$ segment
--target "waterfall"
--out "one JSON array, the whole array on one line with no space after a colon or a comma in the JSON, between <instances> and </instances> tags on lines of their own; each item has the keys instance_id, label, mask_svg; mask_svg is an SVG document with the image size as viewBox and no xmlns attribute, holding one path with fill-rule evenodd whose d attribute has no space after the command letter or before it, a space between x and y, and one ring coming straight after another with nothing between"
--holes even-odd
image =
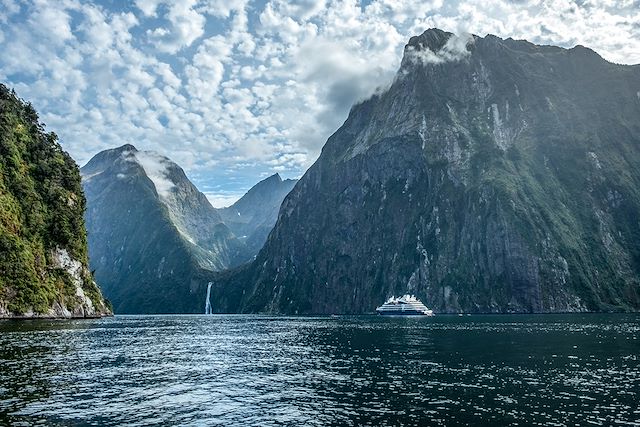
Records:
<instances>
[{"instance_id":1,"label":"waterfall","mask_svg":"<svg viewBox=\"0 0 640 427\"><path fill-rule=\"evenodd\" d=\"M208 285L206 298L205 309L205 314L212 314L212 309L210 301L210 291L212 284L212 282L209 282Z\"/></svg>"}]
</instances>

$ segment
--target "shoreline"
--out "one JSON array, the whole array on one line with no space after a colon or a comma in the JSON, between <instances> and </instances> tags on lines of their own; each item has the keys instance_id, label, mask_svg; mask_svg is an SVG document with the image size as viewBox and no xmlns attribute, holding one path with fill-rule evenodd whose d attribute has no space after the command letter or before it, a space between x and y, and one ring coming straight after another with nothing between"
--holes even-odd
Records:
<instances>
[{"instance_id":1,"label":"shoreline","mask_svg":"<svg viewBox=\"0 0 640 427\"><path fill-rule=\"evenodd\" d=\"M30 320L65 320L98 319L110 317L114 317L114 314L110 313L110 314L95 315L89 316L72 316L68 317L58 316L23 316L25 315L17 316L0 316L0 321L23 320L27 321Z\"/></svg>"}]
</instances>

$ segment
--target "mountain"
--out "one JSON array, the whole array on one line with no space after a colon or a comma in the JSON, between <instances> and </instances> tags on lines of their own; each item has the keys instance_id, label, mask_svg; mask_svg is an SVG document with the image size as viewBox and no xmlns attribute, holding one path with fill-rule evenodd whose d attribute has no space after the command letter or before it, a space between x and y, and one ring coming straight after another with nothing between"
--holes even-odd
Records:
<instances>
[{"instance_id":1,"label":"mountain","mask_svg":"<svg viewBox=\"0 0 640 427\"><path fill-rule=\"evenodd\" d=\"M117 313L170 313L191 311L188 301L192 299L190 282L200 269L219 270L247 261L252 255L223 222L220 216L207 199L188 179L180 167L167 158L151 152L139 151L131 144L100 152L81 169L83 184L88 203L86 220L89 237L89 251L91 266L105 293L111 300Z\"/></svg>"},{"instance_id":2,"label":"mountain","mask_svg":"<svg viewBox=\"0 0 640 427\"><path fill-rule=\"evenodd\" d=\"M433 28L408 42L397 77L388 89L353 107L345 123L328 139L319 158L283 202L275 227L254 262L215 278L212 304L217 311L302 313L369 313L389 296L412 292L437 312L540 312L640 310L640 67L609 63L587 47L562 48L497 37L461 37Z\"/></svg>"},{"instance_id":3,"label":"mountain","mask_svg":"<svg viewBox=\"0 0 640 427\"><path fill-rule=\"evenodd\" d=\"M255 185L240 199L230 207L219 209L218 211L225 224L229 227L234 234L244 241L251 253L257 254L264 244L277 219L278 212L284 198L293 188L297 180L290 179L284 180L276 173Z\"/></svg>"},{"instance_id":4,"label":"mountain","mask_svg":"<svg viewBox=\"0 0 640 427\"><path fill-rule=\"evenodd\" d=\"M214 209L205 196L189 180L182 169L168 158L152 152L140 151L130 144L118 148L102 151L92 158L81 170L87 202L86 222L89 235L90 265L117 313L182 313L201 312L204 306L199 295L194 301L194 292L205 283L210 272L235 267L250 260L259 251L276 221L277 213L282 200L295 184L293 180L283 180L276 174L260 182L230 208Z\"/></svg>"},{"instance_id":5,"label":"mountain","mask_svg":"<svg viewBox=\"0 0 640 427\"><path fill-rule=\"evenodd\" d=\"M17 98L14 92L0 83L0 317L100 317L111 313L88 268L86 232L83 217L85 206L78 167L68 154L62 150L54 133L47 133L32 105Z\"/></svg>"}]
</instances>

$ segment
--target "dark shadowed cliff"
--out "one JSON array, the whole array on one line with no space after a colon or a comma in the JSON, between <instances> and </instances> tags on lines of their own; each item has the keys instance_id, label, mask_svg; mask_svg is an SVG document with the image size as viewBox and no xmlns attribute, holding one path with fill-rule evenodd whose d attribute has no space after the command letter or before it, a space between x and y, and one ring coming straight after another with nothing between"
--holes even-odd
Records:
<instances>
[{"instance_id":1,"label":"dark shadowed cliff","mask_svg":"<svg viewBox=\"0 0 640 427\"><path fill-rule=\"evenodd\" d=\"M212 303L217 311L304 313L369 313L388 296L412 292L437 312L542 312L640 309L640 67L612 64L583 46L567 49L490 36L464 38L434 29L410 40L395 81L387 91L353 107L346 122L329 138L320 156L283 202L276 226L254 263L216 278Z\"/></svg>"}]
</instances>

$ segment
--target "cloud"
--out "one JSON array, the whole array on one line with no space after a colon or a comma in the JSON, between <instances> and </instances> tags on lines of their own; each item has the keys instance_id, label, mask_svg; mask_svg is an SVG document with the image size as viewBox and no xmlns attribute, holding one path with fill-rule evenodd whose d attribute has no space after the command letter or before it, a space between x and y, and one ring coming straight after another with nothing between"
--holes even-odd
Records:
<instances>
[{"instance_id":1,"label":"cloud","mask_svg":"<svg viewBox=\"0 0 640 427\"><path fill-rule=\"evenodd\" d=\"M151 151L138 151L134 153L130 152L124 152L123 155L129 161L135 161L143 168L147 176L153 183L159 196L165 199L169 198L171 195L171 191L176 185L168 178L168 167L170 166L170 162L166 157L162 156L155 152Z\"/></svg>"},{"instance_id":2,"label":"cloud","mask_svg":"<svg viewBox=\"0 0 640 427\"><path fill-rule=\"evenodd\" d=\"M245 7L247 6L248 0L204 0L199 6L199 10L201 11L219 18L229 18L233 12L238 13L244 11Z\"/></svg>"},{"instance_id":3,"label":"cloud","mask_svg":"<svg viewBox=\"0 0 640 427\"><path fill-rule=\"evenodd\" d=\"M215 208L219 208L228 207L232 205L237 201L238 201L242 194L230 194L208 193L204 193L207 198L211 204Z\"/></svg>"},{"instance_id":4,"label":"cloud","mask_svg":"<svg viewBox=\"0 0 640 427\"><path fill-rule=\"evenodd\" d=\"M279 15L289 17L293 20L300 21L304 21L316 16L326 7L327 0L304 0L290 1L276 0L269 3L275 11L276 10Z\"/></svg>"},{"instance_id":5,"label":"cloud","mask_svg":"<svg viewBox=\"0 0 640 427\"><path fill-rule=\"evenodd\" d=\"M187 78L187 91L192 97L204 102L213 102L212 99L217 92L224 75L225 68L224 63L227 62L232 48L223 36L214 36L203 41L192 58L191 64L187 65L184 70Z\"/></svg>"},{"instance_id":6,"label":"cloud","mask_svg":"<svg viewBox=\"0 0 640 427\"><path fill-rule=\"evenodd\" d=\"M3 7L0 7L0 22L5 23L8 21L9 17L16 14L20 12L21 8L19 3L15 0L0 0L0 5Z\"/></svg>"},{"instance_id":7,"label":"cloud","mask_svg":"<svg viewBox=\"0 0 640 427\"><path fill-rule=\"evenodd\" d=\"M144 16L156 16L156 11L159 5L163 3L163 0L136 0L134 5L140 9Z\"/></svg>"},{"instance_id":8,"label":"cloud","mask_svg":"<svg viewBox=\"0 0 640 427\"><path fill-rule=\"evenodd\" d=\"M51 7L46 1L37 1L34 5L34 12L29 18L29 22L32 28L38 33L40 37L44 37L54 44L60 44L73 38L71 31L69 14L65 10L55 7Z\"/></svg>"},{"instance_id":9,"label":"cloud","mask_svg":"<svg viewBox=\"0 0 640 427\"><path fill-rule=\"evenodd\" d=\"M210 194L239 196L265 174L281 171L284 177L298 177L316 159L325 141L344 121L352 105L384 87L396 76L408 38L435 26L459 35L437 53L422 49L413 53L419 61L434 62L464 58L469 34L490 34L570 47L580 44L590 47L612 62L640 63L640 10L635 1L621 0L594 1L550 0L467 0L461 1L357 0L190 0L178 3L167 0L136 0L134 7L125 7L116 2L93 2L74 0L0 0L0 79L35 105L47 127L60 135L62 145L82 164L99 151L129 142L144 150L154 150L179 163L198 186Z\"/></svg>"},{"instance_id":10,"label":"cloud","mask_svg":"<svg viewBox=\"0 0 640 427\"><path fill-rule=\"evenodd\" d=\"M174 54L183 48L190 46L193 42L204 34L205 17L194 9L196 2L195 0L184 0L180 1L172 2L166 15L169 25L165 27L161 27L147 30L147 34L158 50L165 53ZM143 12L154 14L158 3L144 5Z\"/></svg>"},{"instance_id":11,"label":"cloud","mask_svg":"<svg viewBox=\"0 0 640 427\"><path fill-rule=\"evenodd\" d=\"M407 46L405 49L405 58L413 63L430 64L438 64L448 62L459 61L469 56L470 52L468 48L474 41L473 35L467 33L459 35L455 34L450 37L441 49L434 51L430 47L422 45L414 46Z\"/></svg>"}]
</instances>

